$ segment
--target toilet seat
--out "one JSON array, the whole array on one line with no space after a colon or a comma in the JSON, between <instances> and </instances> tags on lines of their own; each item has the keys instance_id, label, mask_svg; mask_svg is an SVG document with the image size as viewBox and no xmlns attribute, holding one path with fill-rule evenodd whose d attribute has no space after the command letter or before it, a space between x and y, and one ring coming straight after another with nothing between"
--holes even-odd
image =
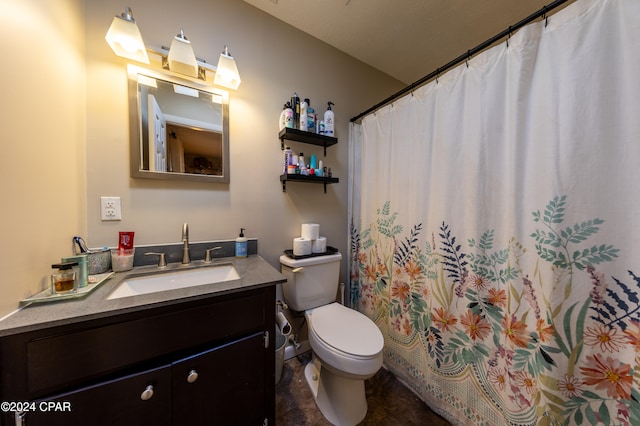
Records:
<instances>
[{"instance_id":1,"label":"toilet seat","mask_svg":"<svg viewBox=\"0 0 640 426\"><path fill-rule=\"evenodd\" d=\"M332 303L327 305L312 309L306 312L309 316L311 325L310 330L326 347L350 359L369 359L378 357L384 347L384 338L375 323L363 314L338 303Z\"/></svg>"}]
</instances>

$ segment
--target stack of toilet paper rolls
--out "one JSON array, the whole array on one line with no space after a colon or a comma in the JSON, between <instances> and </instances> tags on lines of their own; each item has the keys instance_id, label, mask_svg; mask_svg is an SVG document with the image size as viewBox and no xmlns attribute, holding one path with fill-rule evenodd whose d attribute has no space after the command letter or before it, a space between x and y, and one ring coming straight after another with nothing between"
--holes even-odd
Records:
<instances>
[{"instance_id":1,"label":"stack of toilet paper rolls","mask_svg":"<svg viewBox=\"0 0 640 426\"><path fill-rule=\"evenodd\" d=\"M293 254L296 256L301 256L326 252L327 248L327 242L326 237L320 236L319 224L302 224L301 229L301 237L294 238L293 243Z\"/></svg>"}]
</instances>

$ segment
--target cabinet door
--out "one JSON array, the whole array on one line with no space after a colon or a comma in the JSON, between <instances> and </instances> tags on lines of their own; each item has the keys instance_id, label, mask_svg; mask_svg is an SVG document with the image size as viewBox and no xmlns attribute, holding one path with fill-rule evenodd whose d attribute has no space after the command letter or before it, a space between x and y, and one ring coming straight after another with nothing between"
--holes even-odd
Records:
<instances>
[{"instance_id":1,"label":"cabinet door","mask_svg":"<svg viewBox=\"0 0 640 426\"><path fill-rule=\"evenodd\" d=\"M172 370L173 378L173 425L262 425L269 412L266 407L265 384L265 354L267 350L274 350L271 346L266 350L262 331L222 346L179 361L173 364Z\"/></svg>"},{"instance_id":2,"label":"cabinet door","mask_svg":"<svg viewBox=\"0 0 640 426\"><path fill-rule=\"evenodd\" d=\"M160 368L139 373L67 393L44 399L43 401L59 403L55 405L39 402L35 403L36 411L26 413L24 417L24 426L54 426L58 425L71 426L102 425L106 426L123 425L139 426L146 425L153 426L170 425L171 415L171 376L170 365Z\"/></svg>"}]
</instances>

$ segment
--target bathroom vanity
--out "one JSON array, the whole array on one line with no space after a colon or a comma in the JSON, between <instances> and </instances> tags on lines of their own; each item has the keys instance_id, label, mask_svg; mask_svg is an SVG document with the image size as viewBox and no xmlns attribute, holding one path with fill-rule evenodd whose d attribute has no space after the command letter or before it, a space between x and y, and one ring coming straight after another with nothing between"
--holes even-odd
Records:
<instances>
[{"instance_id":1,"label":"bathroom vanity","mask_svg":"<svg viewBox=\"0 0 640 426\"><path fill-rule=\"evenodd\" d=\"M228 259L239 273L240 279L228 282L115 299L107 298L128 273L117 274L86 298L27 307L0 322L0 400L14 405L2 407L2 425L114 425L118 424L155 425L240 424L273 425L275 414L275 285L285 281L284 277L260 257L254 255L244 259ZM17 417L13 409L24 412Z\"/></svg>"}]
</instances>

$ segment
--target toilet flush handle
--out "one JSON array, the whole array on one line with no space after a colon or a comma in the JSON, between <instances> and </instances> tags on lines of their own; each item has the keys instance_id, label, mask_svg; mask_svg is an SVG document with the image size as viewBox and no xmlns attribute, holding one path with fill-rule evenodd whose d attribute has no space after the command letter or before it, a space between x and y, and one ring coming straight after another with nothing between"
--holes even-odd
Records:
<instances>
[{"instance_id":1,"label":"toilet flush handle","mask_svg":"<svg viewBox=\"0 0 640 426\"><path fill-rule=\"evenodd\" d=\"M296 267L298 268L293 268L292 271L293 273L297 273L303 271L304 269L304 267Z\"/></svg>"}]
</instances>

